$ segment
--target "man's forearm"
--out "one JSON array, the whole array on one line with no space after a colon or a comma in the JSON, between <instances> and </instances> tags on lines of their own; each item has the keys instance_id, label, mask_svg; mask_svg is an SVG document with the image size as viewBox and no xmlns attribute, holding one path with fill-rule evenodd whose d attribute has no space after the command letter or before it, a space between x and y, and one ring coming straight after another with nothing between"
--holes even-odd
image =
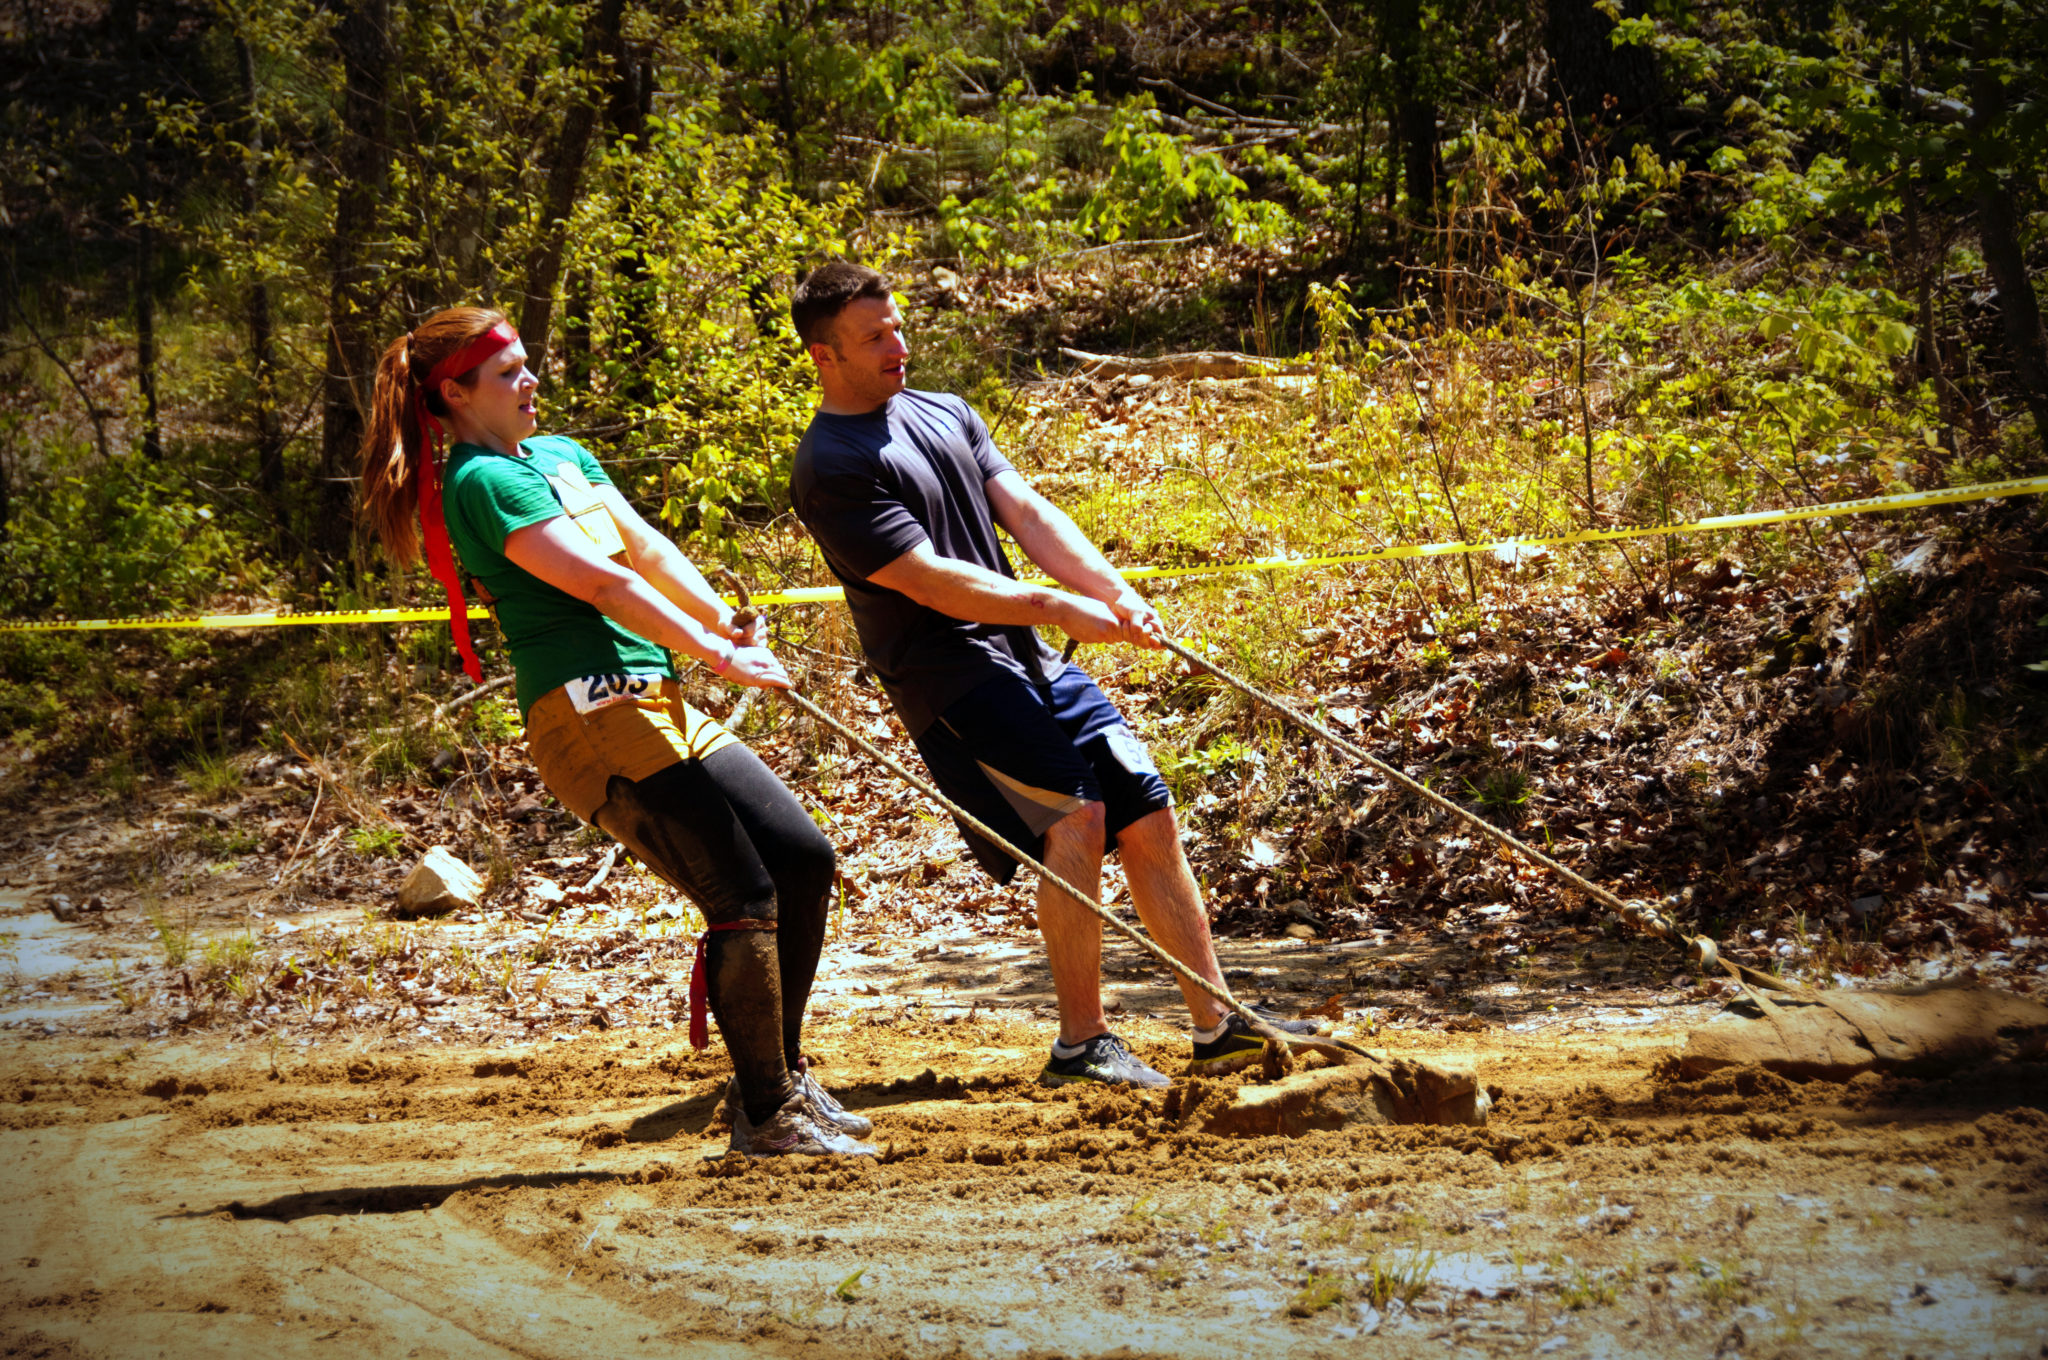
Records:
<instances>
[{"instance_id":1,"label":"man's forearm","mask_svg":"<svg viewBox=\"0 0 2048 1360\"><path fill-rule=\"evenodd\" d=\"M1072 590L1105 603L1113 602L1129 588L1124 579L1063 511L1040 499L1028 514L1021 515L1011 532L1026 555L1052 578Z\"/></svg>"},{"instance_id":2,"label":"man's forearm","mask_svg":"<svg viewBox=\"0 0 2048 1360\"><path fill-rule=\"evenodd\" d=\"M969 563L934 556L906 557L868 578L948 617L979 623L1035 626L1043 623L1065 627L1071 616L1074 600L1061 591L1024 583Z\"/></svg>"}]
</instances>

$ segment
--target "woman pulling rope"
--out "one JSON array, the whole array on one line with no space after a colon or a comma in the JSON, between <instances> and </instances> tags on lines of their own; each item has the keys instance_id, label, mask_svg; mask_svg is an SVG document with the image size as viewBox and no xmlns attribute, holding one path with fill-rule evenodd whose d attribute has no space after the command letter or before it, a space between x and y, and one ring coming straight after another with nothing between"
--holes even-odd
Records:
<instances>
[{"instance_id":1,"label":"woman pulling rope","mask_svg":"<svg viewBox=\"0 0 2048 1360\"><path fill-rule=\"evenodd\" d=\"M742 627L690 562L630 506L589 453L565 436L537 437L536 385L519 338L498 311L451 307L390 345L380 362L363 454L364 501L386 550L403 566L424 557L447 592L457 647L473 680L482 677L469 637L458 560L493 607L511 657L531 757L551 794L585 821L603 828L700 905L708 924L692 981L692 1043L708 1046L699 1002L706 991L736 1070L725 1101L733 1149L750 1154L872 1155L869 1120L846 1111L809 1073L800 1042L803 1013L821 952L834 852L792 794L746 745L680 698L670 651L696 658L736 685L788 689L791 678L764 644L759 620Z\"/></svg>"}]
</instances>

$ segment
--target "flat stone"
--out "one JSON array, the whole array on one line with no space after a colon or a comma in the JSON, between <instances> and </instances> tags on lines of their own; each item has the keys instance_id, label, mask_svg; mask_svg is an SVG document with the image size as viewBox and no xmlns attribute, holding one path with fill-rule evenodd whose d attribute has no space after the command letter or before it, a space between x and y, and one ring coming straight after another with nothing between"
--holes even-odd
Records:
<instances>
[{"instance_id":1,"label":"flat stone","mask_svg":"<svg viewBox=\"0 0 2048 1360\"><path fill-rule=\"evenodd\" d=\"M405 878L398 889L395 913L401 916L441 915L455 910L474 909L480 904L484 889L483 879L445 846L431 847Z\"/></svg>"}]
</instances>

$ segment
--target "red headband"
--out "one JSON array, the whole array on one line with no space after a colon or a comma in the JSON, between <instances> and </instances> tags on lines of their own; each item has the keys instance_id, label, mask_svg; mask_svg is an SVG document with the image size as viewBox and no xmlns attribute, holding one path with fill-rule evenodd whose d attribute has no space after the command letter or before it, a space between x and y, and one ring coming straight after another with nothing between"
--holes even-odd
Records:
<instances>
[{"instance_id":1,"label":"red headband","mask_svg":"<svg viewBox=\"0 0 2048 1360\"><path fill-rule=\"evenodd\" d=\"M441 583L449 601L451 630L465 670L473 682L482 684L482 670L471 641L463 589L447 533L442 506L441 423L428 408L427 400L447 379L460 377L518 340L517 334L507 323L500 322L435 366L414 396L414 407L424 447L418 499L427 561L431 574Z\"/></svg>"}]
</instances>

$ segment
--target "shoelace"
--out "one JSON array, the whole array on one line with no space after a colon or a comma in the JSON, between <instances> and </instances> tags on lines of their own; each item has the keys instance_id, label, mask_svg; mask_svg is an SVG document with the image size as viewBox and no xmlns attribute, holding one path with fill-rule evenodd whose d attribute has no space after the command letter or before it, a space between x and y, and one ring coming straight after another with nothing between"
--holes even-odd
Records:
<instances>
[{"instance_id":1,"label":"shoelace","mask_svg":"<svg viewBox=\"0 0 2048 1360\"><path fill-rule=\"evenodd\" d=\"M1117 1035L1111 1033L1103 1036L1099 1042L1107 1052L1109 1059L1130 1059L1132 1055L1129 1049Z\"/></svg>"}]
</instances>

